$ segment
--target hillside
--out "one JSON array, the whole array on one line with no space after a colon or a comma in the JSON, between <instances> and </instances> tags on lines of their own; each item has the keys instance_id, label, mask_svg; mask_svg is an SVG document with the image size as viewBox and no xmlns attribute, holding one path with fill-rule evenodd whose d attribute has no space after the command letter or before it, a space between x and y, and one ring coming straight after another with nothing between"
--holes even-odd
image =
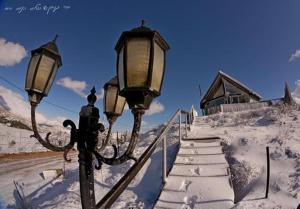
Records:
<instances>
[{"instance_id":1,"label":"hillside","mask_svg":"<svg viewBox=\"0 0 300 209\"><path fill-rule=\"evenodd\" d=\"M33 134L31 126L30 115L30 106L28 102L19 94L10 90L10 89L0 86L0 154L9 153L30 152L43 151L47 151L39 144L36 139L29 137ZM51 132L50 140L56 144L64 144L68 141L69 131L62 126L63 118L49 118L38 112L36 114L38 124L38 128L42 136L46 136L46 133Z\"/></svg>"}]
</instances>

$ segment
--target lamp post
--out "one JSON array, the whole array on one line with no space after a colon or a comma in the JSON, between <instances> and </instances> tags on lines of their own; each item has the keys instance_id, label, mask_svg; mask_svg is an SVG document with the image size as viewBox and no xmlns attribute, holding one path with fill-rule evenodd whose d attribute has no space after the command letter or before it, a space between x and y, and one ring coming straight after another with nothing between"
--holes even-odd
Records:
<instances>
[{"instance_id":1,"label":"lamp post","mask_svg":"<svg viewBox=\"0 0 300 209\"><path fill-rule=\"evenodd\" d=\"M126 151L120 156L117 155L117 148L113 144L114 153L113 157L109 158L103 156L97 151L98 137L98 131L104 131L104 125L99 122L99 109L93 105L97 100L95 88L93 88L87 98L88 104L81 108L78 129L72 120L65 120L62 125L71 127L70 141L67 145L60 147L53 144L49 139L50 133L43 139L38 132L35 117L35 110L37 106L41 101L43 97L47 96L59 67L63 64L56 44L57 35L54 40L32 51L32 56L28 67L26 79L25 89L28 93L31 106L31 118L34 136L44 147L53 151L59 151L64 152L64 157L66 161L71 161L66 157L69 151L77 142L77 149L79 152L79 175L81 200L83 209L93 209L99 207L95 203L94 180L93 155L97 161L96 169L101 169L101 164L115 165L123 163L129 160L136 160L133 154L138 139L142 116L149 107L153 99L160 95L161 88L163 80L165 67L165 55L169 47L166 41L162 38L158 32L144 26L143 20L142 25L129 31L123 32L115 48L117 55L117 76L112 79L104 85L105 94L104 99L104 112L109 123L109 129L107 137L102 143L100 150L106 148L110 133L113 124L123 111L126 100L134 116L134 122L131 137Z\"/></svg>"}]
</instances>

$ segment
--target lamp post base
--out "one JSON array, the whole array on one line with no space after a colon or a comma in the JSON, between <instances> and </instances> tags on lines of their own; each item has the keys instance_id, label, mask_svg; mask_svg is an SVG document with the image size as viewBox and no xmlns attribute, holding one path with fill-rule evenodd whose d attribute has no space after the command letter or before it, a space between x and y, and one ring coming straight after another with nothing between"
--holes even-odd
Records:
<instances>
[{"instance_id":1,"label":"lamp post base","mask_svg":"<svg viewBox=\"0 0 300 209\"><path fill-rule=\"evenodd\" d=\"M87 149L80 147L82 145L78 144L78 148L79 152L78 159L79 157L79 174L80 188L81 200L82 208L85 209L96 209L95 205L96 205L95 201L94 180L94 174L93 161L92 152L89 152Z\"/></svg>"}]
</instances>

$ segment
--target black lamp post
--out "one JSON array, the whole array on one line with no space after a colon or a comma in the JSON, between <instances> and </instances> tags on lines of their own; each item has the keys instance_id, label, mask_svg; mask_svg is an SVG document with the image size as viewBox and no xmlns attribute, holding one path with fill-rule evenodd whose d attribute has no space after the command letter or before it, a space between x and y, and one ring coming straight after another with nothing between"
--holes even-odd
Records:
<instances>
[{"instance_id":1,"label":"black lamp post","mask_svg":"<svg viewBox=\"0 0 300 209\"><path fill-rule=\"evenodd\" d=\"M122 114L126 100L134 116L134 122L130 141L126 151L121 156L117 156L117 148L113 144L114 154L112 158L107 158L101 155L97 149L99 131L104 131L104 126L99 122L99 109L93 105L97 100L95 88L91 89L91 94L87 96L88 104L82 107L80 112L79 129L70 119L63 122L64 127L71 126L70 143L62 147L57 146L51 143L49 139L50 133L43 139L38 132L35 117L35 109L45 95L46 97L53 82L58 69L62 64L60 56L55 41L57 37L52 41L31 52L32 56L28 68L26 80L25 89L28 93L31 106L31 118L34 135L33 136L45 147L53 151L63 151L65 160L69 161L67 154L76 142L79 153L79 173L81 200L83 209L92 209L102 207L95 204L94 179L93 156L97 159L96 169L101 169L102 162L109 165L115 165L123 163L128 160L136 160L133 154L138 139L142 115L149 107L154 97L159 97L164 76L165 62L165 54L169 47L165 40L161 37L159 33L144 26L144 21L141 26L130 31L123 32L115 48L117 52L117 76L112 79L104 85L105 92L104 103L104 112L110 125L108 134L100 149L104 149L108 143L111 128L116 119Z\"/></svg>"}]
</instances>

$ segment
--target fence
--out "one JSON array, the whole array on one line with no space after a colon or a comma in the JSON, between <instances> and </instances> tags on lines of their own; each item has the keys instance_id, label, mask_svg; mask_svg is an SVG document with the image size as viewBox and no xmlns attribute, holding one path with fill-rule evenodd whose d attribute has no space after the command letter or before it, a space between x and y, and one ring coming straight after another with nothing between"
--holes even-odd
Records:
<instances>
[{"instance_id":1,"label":"fence","mask_svg":"<svg viewBox=\"0 0 300 209\"><path fill-rule=\"evenodd\" d=\"M260 108L269 106L269 103L267 102L257 102L253 103L245 103L227 104L222 104L218 106L206 108L208 109L206 111L207 115L214 114L220 112L236 112L241 111L258 109Z\"/></svg>"},{"instance_id":2,"label":"fence","mask_svg":"<svg viewBox=\"0 0 300 209\"><path fill-rule=\"evenodd\" d=\"M32 132L27 130L11 128L11 127L4 128L6 129L2 129L0 133L0 153L3 154L11 153L30 152L34 152L47 151L35 138L31 138ZM56 132L51 135L50 140L51 140L58 145L60 145L65 144L68 140L68 135L63 132Z\"/></svg>"}]
</instances>

